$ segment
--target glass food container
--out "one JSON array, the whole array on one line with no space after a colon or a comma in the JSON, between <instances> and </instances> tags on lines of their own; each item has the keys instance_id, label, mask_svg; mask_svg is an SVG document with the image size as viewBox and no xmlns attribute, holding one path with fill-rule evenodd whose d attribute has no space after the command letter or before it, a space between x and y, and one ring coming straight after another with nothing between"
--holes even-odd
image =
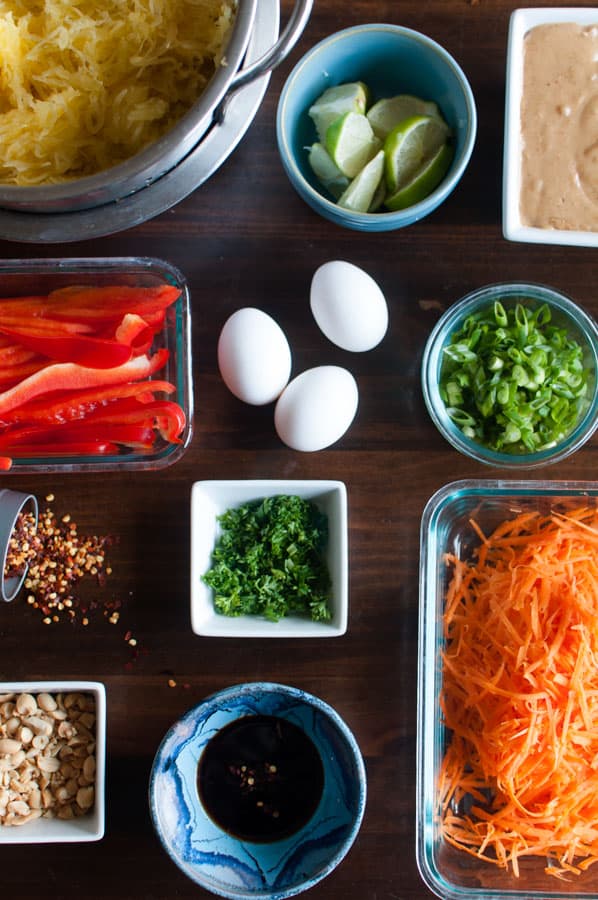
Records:
<instances>
[{"instance_id":1,"label":"glass food container","mask_svg":"<svg viewBox=\"0 0 598 900\"><path fill-rule=\"evenodd\" d=\"M451 846L443 837L439 813L438 779L448 736L444 725L440 702L442 683L441 653L444 643L442 622L445 594L452 572L443 559L447 552L466 559L480 541L469 520L474 519L486 535L501 523L521 512L536 511L546 515L554 508L562 512L584 505L595 507L598 502L598 482L507 481L503 480L462 480L444 486L429 500L423 513L421 531L418 689L416 854L420 873L428 888L444 900L561 900L574 897L580 900L598 900L598 869L591 866L583 873L560 879L545 873L546 858L520 858L520 876Z\"/></svg>"},{"instance_id":2,"label":"glass food container","mask_svg":"<svg viewBox=\"0 0 598 900\"><path fill-rule=\"evenodd\" d=\"M186 280L182 273L168 262L154 258L123 257L119 258L61 258L37 260L22 259L0 262L0 299L47 294L52 291L74 285L103 286L112 285L145 286L172 285L180 289L180 297L167 309L164 323L155 335L150 351L167 350L168 357L163 368L151 375L150 379L170 382L175 388L174 392L156 396L176 402L184 414L185 424L177 442L167 441L157 430L154 444L150 449L122 448L117 453L93 456L59 455L55 454L13 458L12 467L5 474L15 473L117 471L163 469L179 460L191 442L193 426L193 406L191 360L191 330L189 292ZM9 449L0 455L11 456Z\"/></svg>"}]
</instances>

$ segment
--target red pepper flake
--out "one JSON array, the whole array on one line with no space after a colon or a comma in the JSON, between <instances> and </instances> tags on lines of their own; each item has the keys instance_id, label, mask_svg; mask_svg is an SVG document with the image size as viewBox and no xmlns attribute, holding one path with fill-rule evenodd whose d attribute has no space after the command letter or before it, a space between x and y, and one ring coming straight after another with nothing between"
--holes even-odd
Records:
<instances>
[{"instance_id":1,"label":"red pepper flake","mask_svg":"<svg viewBox=\"0 0 598 900\"><path fill-rule=\"evenodd\" d=\"M56 624L61 621L61 614L71 623L89 627L93 612L101 609L108 622L114 626L120 621L123 599L107 598L104 602L80 597L77 592L81 582L93 578L100 589L105 589L107 576L112 575L112 567L106 564L107 551L118 541L114 535L81 536L77 525L67 512L59 520L49 505L39 516L37 527L32 513L23 513L18 517L8 550L5 568L5 577L20 574L29 566L24 583L27 604L41 613L44 625ZM148 648L139 645L130 628L124 632L124 639L131 649L131 655L124 668L130 670L139 656L148 654ZM54 501L54 494L47 494L46 503Z\"/></svg>"},{"instance_id":2,"label":"red pepper flake","mask_svg":"<svg viewBox=\"0 0 598 900\"><path fill-rule=\"evenodd\" d=\"M86 577L94 576L97 581L105 576L107 549L116 542L114 536L81 536L70 514L64 514L60 521L49 506L41 513L36 527L35 519L30 512L20 514L11 537L5 568L5 577L23 572L28 565L28 570L24 585L28 593L28 602L46 618L50 616L52 621L60 621L58 613L67 609L72 621L78 614L70 615L74 607L80 615L82 624L89 624L88 614L99 606L95 601L82 603L74 592L76 586Z\"/></svg>"}]
</instances>

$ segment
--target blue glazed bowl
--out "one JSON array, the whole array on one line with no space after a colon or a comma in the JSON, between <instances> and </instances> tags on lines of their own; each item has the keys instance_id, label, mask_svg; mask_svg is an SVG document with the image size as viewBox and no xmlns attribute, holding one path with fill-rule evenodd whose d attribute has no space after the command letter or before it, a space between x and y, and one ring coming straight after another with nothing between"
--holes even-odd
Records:
<instances>
[{"instance_id":1,"label":"blue glazed bowl","mask_svg":"<svg viewBox=\"0 0 598 900\"><path fill-rule=\"evenodd\" d=\"M212 893L236 900L282 900L308 889L333 871L345 856L357 836L364 813L366 797L366 774L360 750L349 728L332 708L318 698L298 689L278 684L259 682L230 687L209 697L187 713L168 731L157 752L150 775L149 801L154 827L164 847L177 866L191 879ZM201 802L197 786L198 767L204 748L221 729L242 717L253 715L278 716L303 729L318 751L324 769L324 788L318 807L310 820L292 836L270 843L246 842L225 832L210 818Z\"/></svg>"},{"instance_id":2,"label":"blue glazed bowl","mask_svg":"<svg viewBox=\"0 0 598 900\"><path fill-rule=\"evenodd\" d=\"M292 184L303 199L319 214L344 227L369 232L394 230L414 223L428 215L448 197L460 180L472 154L477 128L477 113L471 88L461 68L446 50L430 38L411 29L389 24L371 24L349 28L336 33L314 46L293 69L282 90L277 111L277 141L283 165ZM308 149L316 139L316 132L307 110L328 87L360 80L369 86L375 99L405 93L436 101L452 130L455 152L451 166L443 182L424 200L404 210L393 212L358 213L339 207L319 183L308 162Z\"/></svg>"}]
</instances>

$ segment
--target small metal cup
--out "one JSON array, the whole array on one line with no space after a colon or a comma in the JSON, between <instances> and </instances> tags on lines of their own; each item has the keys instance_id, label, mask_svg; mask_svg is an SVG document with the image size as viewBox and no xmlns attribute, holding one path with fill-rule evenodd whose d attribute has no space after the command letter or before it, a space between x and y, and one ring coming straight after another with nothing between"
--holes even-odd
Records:
<instances>
[{"instance_id":1,"label":"small metal cup","mask_svg":"<svg viewBox=\"0 0 598 900\"><path fill-rule=\"evenodd\" d=\"M15 528L19 514L29 505L34 516L36 525L38 520L38 505L36 497L32 495L3 488L0 492L0 556L1 564L0 589L1 599L7 602L12 601L17 595L22 585L28 570L28 566L21 576L14 576L5 578L5 571L9 548L9 542Z\"/></svg>"}]
</instances>

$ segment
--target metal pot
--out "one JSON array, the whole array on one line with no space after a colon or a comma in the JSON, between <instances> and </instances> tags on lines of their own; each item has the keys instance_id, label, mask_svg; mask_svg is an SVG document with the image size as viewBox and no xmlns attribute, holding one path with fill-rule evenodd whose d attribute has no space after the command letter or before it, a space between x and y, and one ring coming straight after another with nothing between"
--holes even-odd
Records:
<instances>
[{"instance_id":1,"label":"metal pot","mask_svg":"<svg viewBox=\"0 0 598 900\"><path fill-rule=\"evenodd\" d=\"M226 49L227 66L220 66L197 101L172 129L158 140L124 162L94 175L58 184L43 186L30 186L0 185L0 209L25 213L68 213L95 208L120 200L150 186L174 168L196 148L213 123L221 121L225 115L228 102L235 92L272 70L284 60L301 35L311 12L313 0L297 0L284 32L270 49L246 68L241 67L255 23L258 0L239 0L235 20Z\"/></svg>"}]
</instances>

